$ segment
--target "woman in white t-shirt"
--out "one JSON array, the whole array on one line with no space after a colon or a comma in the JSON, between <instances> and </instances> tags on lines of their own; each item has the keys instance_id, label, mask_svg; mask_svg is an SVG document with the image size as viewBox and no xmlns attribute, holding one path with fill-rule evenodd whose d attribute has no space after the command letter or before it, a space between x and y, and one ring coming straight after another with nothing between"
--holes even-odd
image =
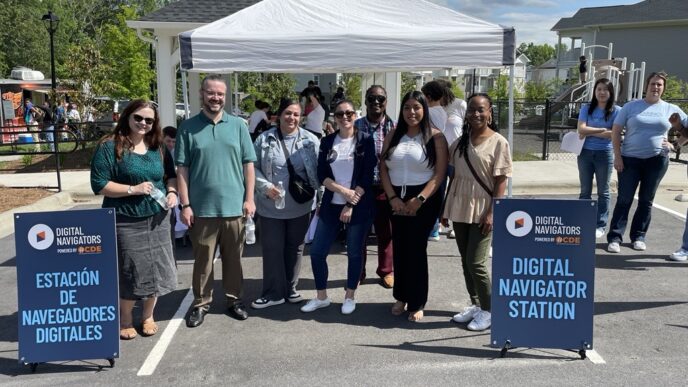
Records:
<instances>
[{"instance_id":1,"label":"woman in white t-shirt","mask_svg":"<svg viewBox=\"0 0 688 387\"><path fill-rule=\"evenodd\" d=\"M308 98L307 109L309 112L306 117L305 129L315 134L318 138L322 138L323 134L323 124L325 120L326 113L324 109L320 103L318 96L314 94L310 94L306 97Z\"/></svg>"},{"instance_id":2,"label":"woman in white t-shirt","mask_svg":"<svg viewBox=\"0 0 688 387\"><path fill-rule=\"evenodd\" d=\"M442 182L446 176L447 160L447 145L444 135L430 123L426 99L421 92L415 91L406 94L402 101L402 108L396 129L386 137L380 164L381 181L393 211L392 220L395 278L393 294L396 301L392 308L392 314L401 315L405 309L409 311L408 321L418 321L422 319L428 291L427 240L439 214L443 197Z\"/></svg>"},{"instance_id":3,"label":"woman in white t-shirt","mask_svg":"<svg viewBox=\"0 0 688 387\"><path fill-rule=\"evenodd\" d=\"M335 106L334 116L338 127L338 131L325 137L321 142L318 160L318 178L326 188L319 211L319 218L313 241L310 248L311 262L317 292L317 296L300 309L304 312L310 312L329 306L331 302L327 295L328 268L326 260L332 244L335 240L343 224L346 225L346 239L348 263L347 278L344 300L340 311L344 314L350 314L355 310L356 304L354 297L362 271L363 250L365 238L374 218L374 192L372 188L374 169L377 163L374 141L370 134L355 129L354 122L356 118L353 102L344 99Z\"/></svg>"},{"instance_id":4,"label":"woman in white t-shirt","mask_svg":"<svg viewBox=\"0 0 688 387\"><path fill-rule=\"evenodd\" d=\"M254 105L256 109L254 112L252 112L249 118L249 132L253 141L265 130L270 127L271 123L267 115L267 111L269 110L270 106L269 104L261 100L257 100Z\"/></svg>"}]
</instances>

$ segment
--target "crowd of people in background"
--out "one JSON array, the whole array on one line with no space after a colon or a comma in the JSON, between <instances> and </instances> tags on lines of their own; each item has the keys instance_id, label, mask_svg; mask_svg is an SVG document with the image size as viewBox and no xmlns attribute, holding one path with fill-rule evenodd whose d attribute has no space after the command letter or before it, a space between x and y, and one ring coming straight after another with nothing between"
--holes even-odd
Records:
<instances>
[{"instance_id":1,"label":"crowd of people in background","mask_svg":"<svg viewBox=\"0 0 688 387\"><path fill-rule=\"evenodd\" d=\"M116 208L120 269L121 339L133 339L137 334L131 311L137 300L142 302L141 334L152 335L158 331L153 316L156 299L174 289L175 268L171 237L179 224L191 240L194 259L192 286L194 300L185 321L190 328L201 326L213 300L214 263L217 248L222 264L222 287L230 316L240 321L249 318L244 301L241 257L246 239L245 232L255 217L261 236L263 279L261 294L249 304L255 309L303 302L298 286L308 229L314 228L310 249L311 266L317 295L299 308L306 314L330 306L327 257L333 243L343 231L348 265L340 313L347 315L356 311L356 292L366 275L366 241L373 229L377 240L377 275L382 286L392 289L390 313L413 322L423 320L430 280L427 257L428 241L436 240L441 224L455 237L470 304L451 319L477 332L491 327L491 281L487 262L491 252L494 198L505 197L506 183L513 170L509 144L498 132L490 95L477 93L464 100L455 97L450 81L434 80L403 96L397 121L387 114L387 90L378 84L367 88L364 99L365 111L359 118L356 105L339 88L328 105L313 82L295 99L283 98L272 116L269 103L258 100L248 122L224 112L227 87L221 76L207 75L200 89L202 111L175 127L160 128L156 106L143 100L132 101L123 112L112 134L101 141L93 158L91 177L93 191L106 197L102 206ZM613 83L606 79L597 79L590 103L581 107L577 132L585 141L578 159L582 199L591 199L593 178L597 183L598 211L595 221L597 239L607 233L608 252L619 252L635 190L640 185L639 202L629 233L634 250L644 250L654 194L667 167L669 144L665 135L670 127L681 132L680 145L688 141L688 117L677 107L661 100L667 75L653 72L647 79L647 95L620 108L615 104ZM613 167L619 173L619 196L608 226L610 200L609 183ZM670 257L676 260L688 260L688 227L681 248ZM327 120L333 110L334 128ZM62 114L69 116L74 109L68 107Z\"/></svg>"}]
</instances>

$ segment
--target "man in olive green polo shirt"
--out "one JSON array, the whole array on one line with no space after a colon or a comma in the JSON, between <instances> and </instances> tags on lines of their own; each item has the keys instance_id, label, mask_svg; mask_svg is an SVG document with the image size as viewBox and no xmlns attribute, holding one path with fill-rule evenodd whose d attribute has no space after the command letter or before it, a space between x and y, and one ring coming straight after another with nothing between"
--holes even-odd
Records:
<instances>
[{"instance_id":1,"label":"man in olive green polo shirt","mask_svg":"<svg viewBox=\"0 0 688 387\"><path fill-rule=\"evenodd\" d=\"M227 87L220 75L209 75L203 80L200 92L202 103L202 112L182 123L179 129L175 151L182 222L190 227L189 235L192 241L194 260L192 284L194 300L187 322L188 328L201 325L212 301L214 252L219 242L222 265L222 282L231 317L244 321L248 316L241 300L243 276L240 258L243 252L244 234L243 220L245 216L253 216L255 211L254 194L255 177L254 172L255 151L246 125L242 120L223 111Z\"/></svg>"}]
</instances>

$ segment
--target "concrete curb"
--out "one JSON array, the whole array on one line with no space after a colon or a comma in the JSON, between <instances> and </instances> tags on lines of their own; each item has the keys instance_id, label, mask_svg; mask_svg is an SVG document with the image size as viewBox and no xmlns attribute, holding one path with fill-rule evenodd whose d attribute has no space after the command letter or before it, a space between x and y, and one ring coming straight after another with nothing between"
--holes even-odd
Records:
<instances>
[{"instance_id":1,"label":"concrete curb","mask_svg":"<svg viewBox=\"0 0 688 387\"><path fill-rule=\"evenodd\" d=\"M0 238L3 238L14 233L14 214L17 213L34 212L59 210L67 208L74 204L72 193L63 191L37 201L29 205L16 208L0 213Z\"/></svg>"}]
</instances>

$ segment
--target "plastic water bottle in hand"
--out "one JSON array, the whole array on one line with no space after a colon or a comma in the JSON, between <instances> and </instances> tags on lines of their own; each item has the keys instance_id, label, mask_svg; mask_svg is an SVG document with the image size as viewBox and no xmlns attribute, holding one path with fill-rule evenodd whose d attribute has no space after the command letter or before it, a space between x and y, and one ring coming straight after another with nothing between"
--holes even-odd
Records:
<instances>
[{"instance_id":1,"label":"plastic water bottle in hand","mask_svg":"<svg viewBox=\"0 0 688 387\"><path fill-rule=\"evenodd\" d=\"M285 198L286 192L283 185L282 181L279 181L278 184L277 188L280 192L280 196L279 197L275 202L275 207L278 209L284 209L285 205Z\"/></svg>"},{"instance_id":2,"label":"plastic water bottle in hand","mask_svg":"<svg viewBox=\"0 0 688 387\"><path fill-rule=\"evenodd\" d=\"M161 190L155 187L153 187L150 193L150 196L154 199L155 199L158 204L165 210L169 209L165 195Z\"/></svg>"},{"instance_id":3,"label":"plastic water bottle in hand","mask_svg":"<svg viewBox=\"0 0 688 387\"><path fill-rule=\"evenodd\" d=\"M255 224L251 216L248 216L245 221L245 242L250 245L255 244L256 240L255 231Z\"/></svg>"}]
</instances>

